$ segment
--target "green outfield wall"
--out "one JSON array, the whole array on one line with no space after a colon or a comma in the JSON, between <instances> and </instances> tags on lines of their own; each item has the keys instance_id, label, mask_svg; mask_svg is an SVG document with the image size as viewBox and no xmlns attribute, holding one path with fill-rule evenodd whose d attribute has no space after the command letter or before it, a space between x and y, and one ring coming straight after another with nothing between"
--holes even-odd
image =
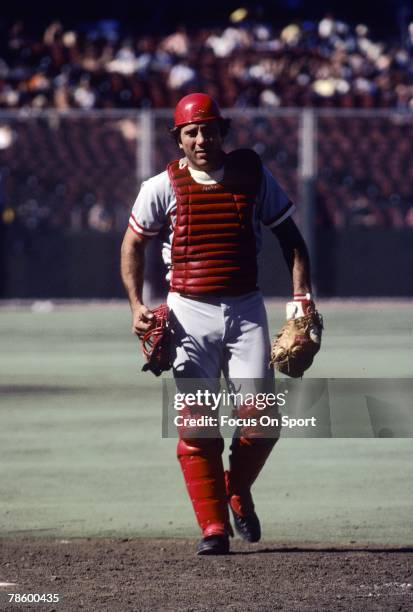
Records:
<instances>
[{"instance_id":1,"label":"green outfield wall","mask_svg":"<svg viewBox=\"0 0 413 612\"><path fill-rule=\"evenodd\" d=\"M54 231L30 232L18 234L14 231L3 233L0 295L3 298L116 298L124 296L119 274L119 255L122 233L114 233ZM413 282L411 272L413 265L413 229L355 228L340 231L318 228L317 233L316 248L313 263L315 285L320 296L329 297L365 297L369 296L406 297L413 295ZM259 257L260 267L260 286L266 296L288 296L290 292L289 276L276 239L269 231L265 231L262 251ZM153 241L149 248L146 277L151 279L153 289L151 295L158 296L165 292L164 271L160 256L160 244Z\"/></svg>"}]
</instances>

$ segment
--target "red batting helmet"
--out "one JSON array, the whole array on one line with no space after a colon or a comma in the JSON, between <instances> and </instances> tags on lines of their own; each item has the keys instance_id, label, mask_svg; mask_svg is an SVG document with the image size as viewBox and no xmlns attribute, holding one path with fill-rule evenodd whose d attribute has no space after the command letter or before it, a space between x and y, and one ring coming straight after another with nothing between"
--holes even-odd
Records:
<instances>
[{"instance_id":1,"label":"red batting helmet","mask_svg":"<svg viewBox=\"0 0 413 612\"><path fill-rule=\"evenodd\" d=\"M174 119L174 123L175 127L180 127L192 123L208 121L217 119L221 119L220 110L215 100L209 95L201 93L193 93L182 98L178 103L175 110Z\"/></svg>"}]
</instances>

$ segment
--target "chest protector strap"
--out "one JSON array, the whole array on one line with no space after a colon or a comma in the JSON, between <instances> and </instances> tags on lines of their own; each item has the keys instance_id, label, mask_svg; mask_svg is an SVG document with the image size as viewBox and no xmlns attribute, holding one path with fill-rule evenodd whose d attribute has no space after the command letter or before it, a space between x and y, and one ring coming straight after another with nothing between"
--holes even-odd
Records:
<instances>
[{"instance_id":1,"label":"chest protector strap","mask_svg":"<svg viewBox=\"0 0 413 612\"><path fill-rule=\"evenodd\" d=\"M192 177L187 167L180 168L178 161L171 162L166 168L177 199L177 214L172 245L172 261L171 290L187 296L228 295L239 295L253 291L257 288L256 243L253 226L253 218L254 202L260 186L262 174L261 160L253 150L241 149L225 155L224 175L221 182L211 185L198 184Z\"/></svg>"}]
</instances>

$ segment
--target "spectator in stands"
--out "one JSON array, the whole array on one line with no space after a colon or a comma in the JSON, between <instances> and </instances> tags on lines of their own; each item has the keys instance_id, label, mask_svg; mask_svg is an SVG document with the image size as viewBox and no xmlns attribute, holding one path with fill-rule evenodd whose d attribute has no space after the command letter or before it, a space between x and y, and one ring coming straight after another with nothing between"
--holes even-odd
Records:
<instances>
[{"instance_id":1,"label":"spectator in stands","mask_svg":"<svg viewBox=\"0 0 413 612\"><path fill-rule=\"evenodd\" d=\"M173 107L178 99L193 88L200 89L216 98L222 106L240 108L252 107L271 108L310 106L352 108L395 108L401 111L413 111L412 55L413 43L404 49L396 42L374 40L367 26L347 24L328 15L319 22L292 23L277 29L271 24L246 22L244 9L229 27L188 31L183 26L166 35L123 33L121 24L115 21L99 21L89 27L68 29L59 21L54 21L36 36L28 32L24 23L18 20L9 27L0 23L0 108L68 109ZM317 199L319 224L341 227L356 224L400 227L413 224L411 144L407 135L412 123L372 120L363 123L335 118L319 119ZM112 180L108 171L102 179L108 191L115 182L122 191L116 201L123 201L126 191L133 191L135 186L128 173L136 152L135 138L123 140L113 129L109 135L94 124L90 140L94 147L92 155L86 155L83 138L75 130L60 141L46 136L37 123L29 134L21 124L12 129L12 145L0 150L0 169L7 169L16 217L35 228L49 218L53 224L70 224L73 210L82 206L96 179L88 169L67 186L67 168L79 160L116 158L121 169L121 179ZM293 197L297 186L297 121L286 117L282 120L261 119L247 127L239 126L236 146L254 146ZM154 152L155 163L163 167L163 148ZM24 172L14 166L17 147ZM42 192L30 180L39 173ZM38 205L45 193L52 193L47 204ZM89 225L86 214L78 222L83 226ZM52 215L46 215L44 206L54 210ZM99 216L91 213L92 225ZM0 137L8 131L0 126ZM413 42L412 23L408 32Z\"/></svg>"},{"instance_id":2,"label":"spectator in stands","mask_svg":"<svg viewBox=\"0 0 413 612\"><path fill-rule=\"evenodd\" d=\"M413 109L413 86L411 80L412 44L408 50L388 41L374 41L365 25L351 26L328 15L319 22L292 23L275 31L271 24L254 24L242 20L227 27L196 31L189 35L184 26L165 36L147 35L133 38L129 35L122 37L120 24L113 21L98 21L86 31L65 30L61 22L53 22L35 39L27 33L21 20L1 32L4 52L0 62L0 107L39 106L39 96L34 90L41 90L41 106L97 108L120 102L108 76L113 73L130 78L127 90L132 91L141 78L147 79L148 92L127 97L122 101L137 106L172 107L177 98L191 86L204 88L212 79L217 86L219 102L225 107L235 104L281 106L357 106L366 108L395 106L402 109ZM152 92L151 77L157 73L167 85L161 92L156 85ZM65 89L55 96L59 78L65 76ZM104 84L95 90L93 83L95 77ZM229 96L226 87L228 77L230 81ZM413 23L408 31L413 33Z\"/></svg>"}]
</instances>

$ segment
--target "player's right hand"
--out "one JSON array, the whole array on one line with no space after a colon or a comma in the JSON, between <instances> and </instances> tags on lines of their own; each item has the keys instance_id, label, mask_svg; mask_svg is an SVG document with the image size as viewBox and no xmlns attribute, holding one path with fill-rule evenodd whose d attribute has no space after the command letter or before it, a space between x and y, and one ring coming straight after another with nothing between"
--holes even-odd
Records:
<instances>
[{"instance_id":1,"label":"player's right hand","mask_svg":"<svg viewBox=\"0 0 413 612\"><path fill-rule=\"evenodd\" d=\"M145 333L152 325L154 316L150 309L143 304L133 309L132 316L132 332L140 337L142 337Z\"/></svg>"}]
</instances>

